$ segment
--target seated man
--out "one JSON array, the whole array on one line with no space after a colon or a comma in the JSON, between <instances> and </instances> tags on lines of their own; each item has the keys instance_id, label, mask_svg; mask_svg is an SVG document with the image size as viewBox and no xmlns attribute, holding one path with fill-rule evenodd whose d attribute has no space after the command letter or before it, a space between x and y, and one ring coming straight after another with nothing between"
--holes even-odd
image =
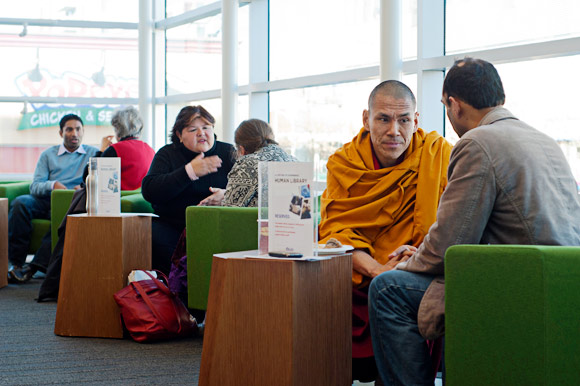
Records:
<instances>
[{"instance_id":1,"label":"seated man","mask_svg":"<svg viewBox=\"0 0 580 386\"><path fill-rule=\"evenodd\" d=\"M95 156L98 150L94 147L81 144L84 133L82 118L73 114L68 114L61 118L59 134L63 139L63 144L53 146L43 151L36 166L33 181L30 187L30 195L23 195L18 197L12 202L9 214L9 261L12 266L8 273L8 280L12 283L20 283L28 281L37 270L45 270L50 256L50 250L44 251L43 249L50 248L50 231L44 236L41 247L36 253L46 258L34 260L34 265L25 265L26 257L28 252L32 230L32 219L38 218L45 219L50 219L51 192L55 189L78 189L82 181L83 170L90 157Z\"/></svg>"},{"instance_id":2,"label":"seated man","mask_svg":"<svg viewBox=\"0 0 580 386\"><path fill-rule=\"evenodd\" d=\"M444 256L447 248L456 244L524 244L547 245L580 245L580 208L575 180L560 148L554 140L519 120L503 107L505 96L501 80L493 65L482 60L467 58L455 62L444 80L442 101L446 108L448 117L460 139L453 149L449 163L448 184L440 202L436 221L416 252L393 270L382 274L374 279L369 290L369 310L373 345L378 368L383 381L386 385L433 385L433 380L425 339L432 339L444 333L444 302L441 277L434 281L435 276L444 274Z\"/></svg>"},{"instance_id":3,"label":"seated man","mask_svg":"<svg viewBox=\"0 0 580 386\"><path fill-rule=\"evenodd\" d=\"M447 183L446 171L452 146L436 132L426 133L418 127L418 116L415 97L410 89L400 81L384 81L372 91L368 103L368 110L363 111L363 127L354 139L337 150L328 160L327 190L322 195L320 233L322 243L333 237L343 244L354 246L353 263L353 380L370 381L375 379L376 373L368 323L367 290L371 279L394 266L396 262L389 262L389 253L402 244L419 245L435 219L438 201Z\"/></svg>"}]
</instances>

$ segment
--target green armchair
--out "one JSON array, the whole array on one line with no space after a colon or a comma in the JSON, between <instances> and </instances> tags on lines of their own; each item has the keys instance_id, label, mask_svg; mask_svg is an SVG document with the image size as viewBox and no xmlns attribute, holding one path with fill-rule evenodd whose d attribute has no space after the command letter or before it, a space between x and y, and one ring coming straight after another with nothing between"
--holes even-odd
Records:
<instances>
[{"instance_id":1,"label":"green armchair","mask_svg":"<svg viewBox=\"0 0 580 386\"><path fill-rule=\"evenodd\" d=\"M207 310L207 303L213 255L219 253L258 249L258 208L192 206L187 208L186 213L187 255L188 303L189 308Z\"/></svg>"},{"instance_id":2,"label":"green armchair","mask_svg":"<svg viewBox=\"0 0 580 386\"><path fill-rule=\"evenodd\" d=\"M30 193L30 187L31 181L24 181L22 182L6 182L0 183L0 197L4 198L8 198L10 204L13 199L21 195L28 194Z\"/></svg>"},{"instance_id":3,"label":"green armchair","mask_svg":"<svg viewBox=\"0 0 580 386\"><path fill-rule=\"evenodd\" d=\"M70 207L75 190L70 189L66 190L53 190L51 197L51 227L52 247L54 248L58 239L58 229ZM128 205L125 201L125 212L140 212L144 211L147 212L147 202L143 203L138 200L138 197L134 197L132 202L134 206ZM128 191L121 191L121 207L123 207L123 200L128 197L134 195L142 197L140 193L140 189L136 190ZM143 209L141 210L129 210L131 209ZM152 213L152 208L150 210Z\"/></svg>"},{"instance_id":4,"label":"green armchair","mask_svg":"<svg viewBox=\"0 0 580 386\"><path fill-rule=\"evenodd\" d=\"M40 246L44 235L51 229L51 221L47 219L32 219L32 231L30 244L28 252L30 254L34 254ZM0 197L7 198L9 199L9 206L15 198L21 195L29 194L31 181L25 181L23 182L7 182L0 184Z\"/></svg>"},{"instance_id":5,"label":"green armchair","mask_svg":"<svg viewBox=\"0 0 580 386\"><path fill-rule=\"evenodd\" d=\"M51 233L52 247L53 250L58 240L58 228L62 222L67 213L71 203L75 190L73 189L67 189L65 190L53 190L51 196Z\"/></svg>"},{"instance_id":6,"label":"green armchair","mask_svg":"<svg viewBox=\"0 0 580 386\"><path fill-rule=\"evenodd\" d=\"M445 267L446 287L445 291L446 322L445 349L446 379L448 385L577 385L580 378L580 247L504 245L462 245L449 248L445 257Z\"/></svg>"},{"instance_id":7,"label":"green armchair","mask_svg":"<svg viewBox=\"0 0 580 386\"><path fill-rule=\"evenodd\" d=\"M121 197L121 212L124 213L130 212L131 213L153 213L153 209L150 203L144 199L139 189L139 192L133 191L126 191L129 192L134 192L131 194L127 194L123 195L123 191Z\"/></svg>"}]
</instances>

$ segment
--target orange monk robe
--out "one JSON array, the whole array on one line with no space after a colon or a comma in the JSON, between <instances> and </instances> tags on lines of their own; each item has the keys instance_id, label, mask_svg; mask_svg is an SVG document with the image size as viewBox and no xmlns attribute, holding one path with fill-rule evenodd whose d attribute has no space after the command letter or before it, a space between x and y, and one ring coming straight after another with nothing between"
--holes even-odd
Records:
<instances>
[{"instance_id":1,"label":"orange monk robe","mask_svg":"<svg viewBox=\"0 0 580 386\"><path fill-rule=\"evenodd\" d=\"M321 221L319 227L320 240L323 243L333 236L342 243L358 249L366 250L378 263L385 264L388 260L388 255L398 247L404 244L418 246L435 220L438 203L441 195L447 184L447 169L452 146L436 132L426 134L420 127L414 135L401 163L395 166L375 170L373 160L370 133L363 128L354 139L337 150L329 159L327 165L328 170L327 187L321 198ZM370 278L364 278L360 273L353 271L353 284L359 288L369 284Z\"/></svg>"}]
</instances>

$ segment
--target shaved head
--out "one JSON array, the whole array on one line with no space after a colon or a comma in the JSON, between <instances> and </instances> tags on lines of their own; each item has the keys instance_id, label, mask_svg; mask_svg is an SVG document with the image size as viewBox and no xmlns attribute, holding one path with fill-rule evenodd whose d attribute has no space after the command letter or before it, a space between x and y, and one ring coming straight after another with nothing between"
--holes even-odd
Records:
<instances>
[{"instance_id":1,"label":"shaved head","mask_svg":"<svg viewBox=\"0 0 580 386\"><path fill-rule=\"evenodd\" d=\"M374 88L369 97L368 104L368 108L370 112L374 103L377 95L390 96L394 98L394 99L409 100L414 108L416 108L416 100L414 95L412 91L403 83L399 81L395 80L388 80L382 82Z\"/></svg>"}]
</instances>

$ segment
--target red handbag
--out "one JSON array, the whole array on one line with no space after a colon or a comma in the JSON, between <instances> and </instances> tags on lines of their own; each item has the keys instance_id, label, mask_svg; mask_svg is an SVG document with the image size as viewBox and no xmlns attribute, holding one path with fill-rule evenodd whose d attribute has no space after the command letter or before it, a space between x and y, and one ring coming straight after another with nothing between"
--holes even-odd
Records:
<instances>
[{"instance_id":1,"label":"red handbag","mask_svg":"<svg viewBox=\"0 0 580 386\"><path fill-rule=\"evenodd\" d=\"M113 295L120 308L122 321L133 339L138 342L144 342L192 336L198 332L197 322L176 295L170 291L166 285L149 273L145 271L151 280L134 281ZM163 273L157 272L165 279L167 283L167 277Z\"/></svg>"}]
</instances>

